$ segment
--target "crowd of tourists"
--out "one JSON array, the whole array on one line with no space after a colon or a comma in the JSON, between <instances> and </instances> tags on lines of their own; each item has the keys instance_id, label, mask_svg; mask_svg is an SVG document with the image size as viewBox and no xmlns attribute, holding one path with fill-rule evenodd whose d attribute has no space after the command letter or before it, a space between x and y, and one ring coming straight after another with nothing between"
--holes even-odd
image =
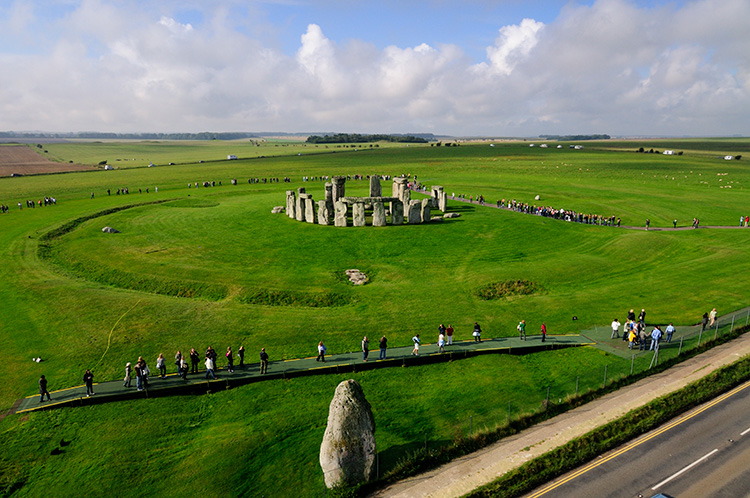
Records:
<instances>
[{"instance_id":1,"label":"crowd of tourists","mask_svg":"<svg viewBox=\"0 0 750 498\"><path fill-rule=\"evenodd\" d=\"M646 313L645 309L641 310L637 318L634 309L630 309L627 315L624 325L616 318L612 320L611 326L612 330L611 339L617 339L621 337L622 341L628 342L628 348L632 349L658 351L661 340L663 339L668 343L672 341L675 328L671 321L663 331L660 325L656 325L649 331L645 321ZM623 329L620 337L620 330L621 326Z\"/></svg>"}]
</instances>

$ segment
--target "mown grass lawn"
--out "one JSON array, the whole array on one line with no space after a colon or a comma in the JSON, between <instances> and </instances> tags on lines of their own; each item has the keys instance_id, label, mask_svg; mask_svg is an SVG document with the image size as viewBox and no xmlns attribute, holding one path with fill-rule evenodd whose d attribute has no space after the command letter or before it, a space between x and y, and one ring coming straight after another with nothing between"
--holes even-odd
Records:
<instances>
[{"instance_id":1,"label":"mown grass lawn","mask_svg":"<svg viewBox=\"0 0 750 498\"><path fill-rule=\"evenodd\" d=\"M405 345L417 331L434 343L438 323L453 323L459 338L467 338L476 319L490 337L515 335L515 324L523 317L534 334L543 320L553 335L603 325L634 307L647 308L649 322L697 323L702 312L716 306L722 312L746 306L749 287L746 230L635 231L575 224L449 201L449 208L463 214L457 220L420 226L344 229L299 223L269 210L284 203L284 190L303 186L318 199L323 197L323 182L302 183L300 177L341 174L413 174L428 185L442 184L450 194L483 195L490 202L505 198L546 205L621 217L624 225L670 226L675 218L684 226L697 216L703 225L735 225L740 215L750 213L745 187L750 181L741 161L724 161L705 154L670 156L604 150L609 144L587 146L583 151L531 148L524 144L449 147L401 147L109 171L0 179L0 202L11 205L11 212L0 217L0 346L12 361L0 390L0 409L8 409L16 398L35 393L38 375L46 374L53 389L78 384L84 369L96 365L97 380L118 378L126 361L214 345L217 352L244 344L251 358L264 346L275 359L314 355L316 342L324 339L331 353L356 350L362 335L388 335L391 345ZM129 495L146 489L168 495L204 490L220 494L285 495L288 489L322 496L324 486L316 458L332 392L345 375L267 382L207 396L168 398L8 417L1 422L3 486L22 486L20 493L33 495L55 484L65 495L80 488ZM575 377L590 385L599 380L605 364L616 374L629 372L630 362L590 348L517 357L485 357L417 368L379 370L357 374L375 411L383 471L425 439L444 444L468 430L468 416L478 428L506 421L509 400L514 413L538 408L548 385L557 398L573 392ZM476 295L485 284L520 279L535 283L537 293L485 302ZM250 305L247 298L265 292L288 293L301 302L315 302L319 296L337 296L333 307ZM90 219L60 237L44 242L44 234L77 218L132 204L128 209ZM341 276L346 268L360 268L373 278L365 287L352 287ZM16 202L54 194L59 205L19 211ZM288 177L293 183L247 184L248 177ZM48 455L61 436L73 441L63 455ZM349 181L346 192L364 196L368 182ZM65 154L92 157L110 150L73 149ZM203 151L179 149L186 162L199 160ZM188 189L186 184L214 180L223 186ZM192 289L195 297L177 297L175 289ZM102 234L102 226L115 226L121 234ZM118 143L120 155L138 152ZM114 195L117 188L128 186L130 195ZM46 359L40 364L30 362L32 355Z\"/></svg>"}]
</instances>

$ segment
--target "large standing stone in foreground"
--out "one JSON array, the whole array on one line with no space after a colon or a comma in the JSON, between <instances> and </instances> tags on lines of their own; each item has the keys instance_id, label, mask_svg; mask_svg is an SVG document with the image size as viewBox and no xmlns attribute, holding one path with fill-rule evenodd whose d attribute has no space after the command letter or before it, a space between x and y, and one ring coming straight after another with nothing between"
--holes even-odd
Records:
<instances>
[{"instance_id":1,"label":"large standing stone in foreground","mask_svg":"<svg viewBox=\"0 0 750 498\"><path fill-rule=\"evenodd\" d=\"M338 227L347 227L347 217L348 205L345 203L340 201L336 201L334 205L335 211L334 225Z\"/></svg>"},{"instance_id":2,"label":"large standing stone in foreground","mask_svg":"<svg viewBox=\"0 0 750 498\"><path fill-rule=\"evenodd\" d=\"M348 380L340 383L330 404L328 420L320 451L320 464L324 474L326 486L331 488L339 484L354 484L366 482L371 478L376 455L375 436L375 423L370 404L366 400L360 384L354 380Z\"/></svg>"},{"instance_id":3,"label":"large standing stone in foreground","mask_svg":"<svg viewBox=\"0 0 750 498\"><path fill-rule=\"evenodd\" d=\"M370 175L370 190L369 197L379 197L382 195L381 184L379 175Z\"/></svg>"},{"instance_id":4,"label":"large standing stone in foreground","mask_svg":"<svg viewBox=\"0 0 750 498\"><path fill-rule=\"evenodd\" d=\"M404 208L404 218L408 220L409 215L408 215L410 203L411 203L411 191L407 189L402 192L401 193L401 200L403 204Z\"/></svg>"},{"instance_id":5,"label":"large standing stone in foreground","mask_svg":"<svg viewBox=\"0 0 750 498\"><path fill-rule=\"evenodd\" d=\"M431 206L434 199L428 198L430 199L423 199L421 202L421 209L420 216L423 223L429 222L431 217Z\"/></svg>"},{"instance_id":6,"label":"large standing stone in foreground","mask_svg":"<svg viewBox=\"0 0 750 498\"><path fill-rule=\"evenodd\" d=\"M391 221L391 225L402 225L404 221L404 210L403 205L401 201L396 200L390 203Z\"/></svg>"},{"instance_id":7,"label":"large standing stone in foreground","mask_svg":"<svg viewBox=\"0 0 750 498\"><path fill-rule=\"evenodd\" d=\"M417 224L421 223L422 202L419 200L411 200L408 206L408 210L407 219L408 224ZM405 210L407 209L405 206Z\"/></svg>"},{"instance_id":8,"label":"large standing stone in foreground","mask_svg":"<svg viewBox=\"0 0 750 498\"><path fill-rule=\"evenodd\" d=\"M438 201L438 209L444 213L447 211L447 193L443 190L440 194Z\"/></svg>"},{"instance_id":9,"label":"large standing stone in foreground","mask_svg":"<svg viewBox=\"0 0 750 498\"><path fill-rule=\"evenodd\" d=\"M361 202L354 203L352 208L353 226L357 227L361 226L365 226L365 220L366 222L365 213L365 203Z\"/></svg>"},{"instance_id":10,"label":"large standing stone in foreground","mask_svg":"<svg viewBox=\"0 0 750 498\"><path fill-rule=\"evenodd\" d=\"M380 202L374 202L373 205L373 215L372 222L373 226L387 226L384 203Z\"/></svg>"},{"instance_id":11,"label":"large standing stone in foreground","mask_svg":"<svg viewBox=\"0 0 750 498\"><path fill-rule=\"evenodd\" d=\"M319 200L318 203L318 217L317 215L319 225L330 225L330 215L328 207L328 204L326 200Z\"/></svg>"}]
</instances>

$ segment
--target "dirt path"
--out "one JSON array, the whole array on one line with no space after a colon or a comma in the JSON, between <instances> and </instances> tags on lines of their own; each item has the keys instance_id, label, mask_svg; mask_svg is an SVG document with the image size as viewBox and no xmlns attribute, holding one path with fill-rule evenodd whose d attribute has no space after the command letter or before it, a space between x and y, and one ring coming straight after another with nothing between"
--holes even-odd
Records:
<instances>
[{"instance_id":1,"label":"dirt path","mask_svg":"<svg viewBox=\"0 0 750 498\"><path fill-rule=\"evenodd\" d=\"M750 353L750 333L679 364L662 373L652 376L556 417L479 451L455 460L434 470L396 483L372 495L379 497L454 497L463 495L478 487L491 481L528 461L617 418L659 397L675 391L723 366L727 365Z\"/></svg>"}]
</instances>

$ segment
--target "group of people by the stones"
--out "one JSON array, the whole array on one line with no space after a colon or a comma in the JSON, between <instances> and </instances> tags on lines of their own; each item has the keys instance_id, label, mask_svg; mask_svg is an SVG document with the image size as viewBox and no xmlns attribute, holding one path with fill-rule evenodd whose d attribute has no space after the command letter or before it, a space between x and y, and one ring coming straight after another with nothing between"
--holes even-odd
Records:
<instances>
[{"instance_id":1,"label":"group of people by the stones","mask_svg":"<svg viewBox=\"0 0 750 498\"><path fill-rule=\"evenodd\" d=\"M656 325L649 331L645 323L646 312L643 308L636 318L635 309L630 309L627 315L624 325L616 318L611 322L611 339L616 339L621 337L623 341L628 342L628 349L648 350L653 351L658 350L662 339L669 344L672 340L675 328L671 321L662 331L661 325ZM708 312L704 316L705 323L708 323ZM715 321L716 313L715 307L712 312ZM620 335L620 328L622 327L622 335Z\"/></svg>"}]
</instances>

